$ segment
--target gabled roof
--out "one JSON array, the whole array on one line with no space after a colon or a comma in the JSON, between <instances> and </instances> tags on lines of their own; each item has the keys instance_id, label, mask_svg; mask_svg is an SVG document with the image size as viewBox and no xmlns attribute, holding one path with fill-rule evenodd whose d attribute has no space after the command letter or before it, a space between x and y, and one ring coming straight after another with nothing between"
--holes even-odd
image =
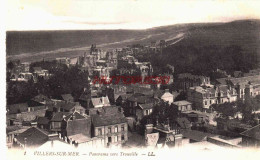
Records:
<instances>
[{"instance_id":1,"label":"gabled roof","mask_svg":"<svg viewBox=\"0 0 260 160\"><path fill-rule=\"evenodd\" d=\"M227 78L218 78L220 79L216 79L216 80L219 84L226 85L227 83Z\"/></svg>"},{"instance_id":2,"label":"gabled roof","mask_svg":"<svg viewBox=\"0 0 260 160\"><path fill-rule=\"evenodd\" d=\"M71 101L72 100L73 102L74 99L71 94L62 94L61 96L63 100L67 101Z\"/></svg>"},{"instance_id":3,"label":"gabled roof","mask_svg":"<svg viewBox=\"0 0 260 160\"><path fill-rule=\"evenodd\" d=\"M193 104L192 103L185 100L181 100L183 101L176 101L172 103L176 105L178 106L189 105Z\"/></svg>"},{"instance_id":4,"label":"gabled roof","mask_svg":"<svg viewBox=\"0 0 260 160\"><path fill-rule=\"evenodd\" d=\"M260 140L260 124L258 125L257 125L252 128L245 131L241 133L240 134L244 136L245 136L258 140Z\"/></svg>"},{"instance_id":5,"label":"gabled roof","mask_svg":"<svg viewBox=\"0 0 260 160\"><path fill-rule=\"evenodd\" d=\"M118 96L118 98L121 97L123 101L124 100L127 100L130 96L131 98L132 94L125 94Z\"/></svg>"},{"instance_id":6,"label":"gabled roof","mask_svg":"<svg viewBox=\"0 0 260 160\"><path fill-rule=\"evenodd\" d=\"M61 104L61 108L63 108L63 109L68 111L74 108L75 104L76 103L61 103L60 106Z\"/></svg>"},{"instance_id":7,"label":"gabled roof","mask_svg":"<svg viewBox=\"0 0 260 160\"><path fill-rule=\"evenodd\" d=\"M90 99L91 97L91 93L82 93L79 99L79 100L84 101L86 101Z\"/></svg>"},{"instance_id":8,"label":"gabled roof","mask_svg":"<svg viewBox=\"0 0 260 160\"><path fill-rule=\"evenodd\" d=\"M172 96L174 95L169 92L165 92L165 94L164 92L160 98L162 99L170 97L174 97Z\"/></svg>"},{"instance_id":9,"label":"gabled roof","mask_svg":"<svg viewBox=\"0 0 260 160\"><path fill-rule=\"evenodd\" d=\"M107 96L105 97L91 98L92 103L94 107L105 106L110 105L110 103L108 97Z\"/></svg>"},{"instance_id":10,"label":"gabled roof","mask_svg":"<svg viewBox=\"0 0 260 160\"><path fill-rule=\"evenodd\" d=\"M70 114L65 117L66 122L67 121L73 116L74 116L74 120L80 119L84 119L87 118L77 112L74 112Z\"/></svg>"},{"instance_id":11,"label":"gabled roof","mask_svg":"<svg viewBox=\"0 0 260 160\"><path fill-rule=\"evenodd\" d=\"M38 128L34 127L28 129L27 130L20 134L16 137L17 141L24 145L25 143L25 139L26 141L26 143L27 147L38 146L39 146L46 142L47 140L48 142L48 135L43 131Z\"/></svg>"},{"instance_id":12,"label":"gabled roof","mask_svg":"<svg viewBox=\"0 0 260 160\"><path fill-rule=\"evenodd\" d=\"M123 113L119 112L117 107L103 107L105 110L106 111L100 114L94 115L93 114L92 120L93 124L95 127L102 126L114 125L117 124L126 123L127 121Z\"/></svg>"},{"instance_id":13,"label":"gabled roof","mask_svg":"<svg viewBox=\"0 0 260 160\"><path fill-rule=\"evenodd\" d=\"M31 127L25 126L20 126L14 125L16 126L8 126L6 127L6 131L7 135L9 133L16 133L14 132L18 133L21 133Z\"/></svg>"},{"instance_id":14,"label":"gabled roof","mask_svg":"<svg viewBox=\"0 0 260 160\"><path fill-rule=\"evenodd\" d=\"M38 117L37 119L37 123L40 124L48 124L49 123L49 119L46 117Z\"/></svg>"},{"instance_id":15,"label":"gabled roof","mask_svg":"<svg viewBox=\"0 0 260 160\"><path fill-rule=\"evenodd\" d=\"M58 113L54 114L51 120L52 121L62 121L64 117L63 116L67 117L67 116L71 114L72 113L66 112L56 112Z\"/></svg>"},{"instance_id":16,"label":"gabled roof","mask_svg":"<svg viewBox=\"0 0 260 160\"><path fill-rule=\"evenodd\" d=\"M72 65L76 65L78 61L78 58L71 58L70 61L71 66Z\"/></svg>"}]
</instances>

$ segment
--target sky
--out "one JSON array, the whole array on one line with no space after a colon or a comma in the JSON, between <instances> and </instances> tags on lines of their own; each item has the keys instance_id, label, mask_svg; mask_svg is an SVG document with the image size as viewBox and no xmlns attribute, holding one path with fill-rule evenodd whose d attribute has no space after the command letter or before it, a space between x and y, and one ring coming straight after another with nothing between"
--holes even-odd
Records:
<instances>
[{"instance_id":1,"label":"sky","mask_svg":"<svg viewBox=\"0 0 260 160\"><path fill-rule=\"evenodd\" d=\"M71 29L144 29L159 26L176 24L181 23L212 22L226 22L239 19L260 19L260 1L256 0L8 0L6 10L6 30L48 30Z\"/></svg>"}]
</instances>

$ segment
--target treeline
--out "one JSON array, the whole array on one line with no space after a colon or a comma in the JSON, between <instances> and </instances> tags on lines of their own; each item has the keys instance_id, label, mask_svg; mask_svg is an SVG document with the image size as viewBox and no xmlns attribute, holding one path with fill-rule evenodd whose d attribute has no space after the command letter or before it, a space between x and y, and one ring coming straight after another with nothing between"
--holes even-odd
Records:
<instances>
[{"instance_id":1,"label":"treeline","mask_svg":"<svg viewBox=\"0 0 260 160\"><path fill-rule=\"evenodd\" d=\"M168 64L175 66L175 73L182 73L187 72L200 75L215 76L211 74L218 69L225 70L228 74L232 74L235 71L240 70L246 72L250 70L257 67L257 64L255 60L252 60L255 58L253 53L248 53L243 50L240 46L234 45L226 47L218 46L214 45L206 46L195 46L191 44L187 45L181 44L182 45L177 45L170 47L165 48L162 54L157 53L152 55L150 60L154 68L158 69L163 68Z\"/></svg>"}]
</instances>

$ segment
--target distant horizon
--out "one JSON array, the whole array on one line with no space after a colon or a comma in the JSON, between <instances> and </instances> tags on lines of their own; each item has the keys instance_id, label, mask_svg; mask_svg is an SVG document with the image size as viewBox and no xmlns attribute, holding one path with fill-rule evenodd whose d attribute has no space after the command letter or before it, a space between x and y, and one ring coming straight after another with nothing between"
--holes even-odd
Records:
<instances>
[{"instance_id":1,"label":"distant horizon","mask_svg":"<svg viewBox=\"0 0 260 160\"><path fill-rule=\"evenodd\" d=\"M136 31L140 30L140 31L153 29L155 28L168 27L178 25L195 24L213 24L230 23L238 21L260 21L260 18L246 18L244 19L238 19L229 21L225 21L203 22L192 22L180 23L170 24L154 26L149 28L138 29L132 28L120 28L116 29L108 28L102 28L84 29L85 28L77 29L55 29L37 30L6 30L6 32L36 32L53 31L100 31L104 30L111 31L121 30L128 31Z\"/></svg>"}]
</instances>

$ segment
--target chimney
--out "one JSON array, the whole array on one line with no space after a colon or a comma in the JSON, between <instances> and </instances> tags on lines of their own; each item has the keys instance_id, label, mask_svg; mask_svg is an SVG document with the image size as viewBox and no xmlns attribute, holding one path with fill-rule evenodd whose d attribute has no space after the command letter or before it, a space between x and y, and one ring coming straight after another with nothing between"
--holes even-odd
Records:
<instances>
[{"instance_id":1,"label":"chimney","mask_svg":"<svg viewBox=\"0 0 260 160\"><path fill-rule=\"evenodd\" d=\"M24 148L26 148L27 142L27 138L24 138Z\"/></svg>"},{"instance_id":2,"label":"chimney","mask_svg":"<svg viewBox=\"0 0 260 160\"><path fill-rule=\"evenodd\" d=\"M51 142L51 146L53 149L54 144L53 139Z\"/></svg>"},{"instance_id":3,"label":"chimney","mask_svg":"<svg viewBox=\"0 0 260 160\"><path fill-rule=\"evenodd\" d=\"M104 99L105 101L105 97L102 96L102 104L104 105L105 104Z\"/></svg>"}]
</instances>

